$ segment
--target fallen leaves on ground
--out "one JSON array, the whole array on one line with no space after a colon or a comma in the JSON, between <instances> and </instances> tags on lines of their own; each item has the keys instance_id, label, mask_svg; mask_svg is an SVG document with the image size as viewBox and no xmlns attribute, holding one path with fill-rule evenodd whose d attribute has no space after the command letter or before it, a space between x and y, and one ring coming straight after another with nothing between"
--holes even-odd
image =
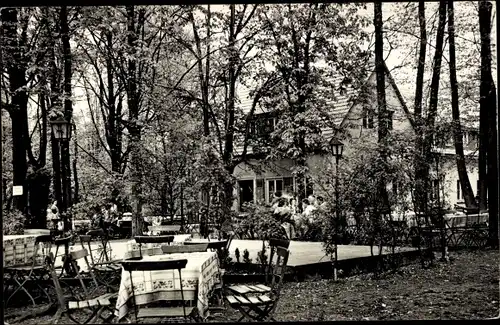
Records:
<instances>
[{"instance_id":1,"label":"fallen leaves on ground","mask_svg":"<svg viewBox=\"0 0 500 325\"><path fill-rule=\"evenodd\" d=\"M420 265L411 265L400 269L394 273L387 273L376 279L371 273L340 280L337 284L331 280L317 280L298 283L286 283L282 291L282 297L276 312L276 319L282 321L363 320L461 319L483 319L497 316L499 312L499 255L498 251L481 251L477 252L452 252L452 260L448 263L436 262L434 268L422 269ZM227 311L226 316L230 321L239 318L238 312Z\"/></svg>"},{"instance_id":2,"label":"fallen leaves on ground","mask_svg":"<svg viewBox=\"0 0 500 325\"><path fill-rule=\"evenodd\" d=\"M475 252L451 252L451 263L436 262L433 268L423 269L417 264L404 267L393 273L387 273L376 278L371 274L365 274L340 280L337 284L331 280L319 279L314 276L312 281L285 283L275 317L278 321L367 320L414 320L437 319L482 319L496 317L499 313L499 251L488 250ZM229 308L220 316L216 317L213 321L236 321L240 316L239 312ZM21 324L50 324L51 316L26 320Z\"/></svg>"}]
</instances>

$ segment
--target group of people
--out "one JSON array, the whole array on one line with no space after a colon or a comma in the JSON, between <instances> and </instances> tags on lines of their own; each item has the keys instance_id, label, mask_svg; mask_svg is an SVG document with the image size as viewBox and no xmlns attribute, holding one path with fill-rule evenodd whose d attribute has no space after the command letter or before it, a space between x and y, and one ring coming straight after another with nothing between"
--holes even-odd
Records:
<instances>
[{"instance_id":1,"label":"group of people","mask_svg":"<svg viewBox=\"0 0 500 325\"><path fill-rule=\"evenodd\" d=\"M314 223L317 218L326 211L326 204L323 198L320 196L311 195L307 198L302 200L302 213L298 212L297 200L292 195L281 195L281 193L274 193L272 203L271 201L271 206L273 213L277 219L281 221L289 239L292 239L304 235L308 230L311 224Z\"/></svg>"},{"instance_id":2,"label":"group of people","mask_svg":"<svg viewBox=\"0 0 500 325\"><path fill-rule=\"evenodd\" d=\"M99 206L94 207L93 216L92 214L91 222L92 228L99 228L106 229L112 224L116 223L118 219L117 205L109 203L101 207Z\"/></svg>"}]
</instances>

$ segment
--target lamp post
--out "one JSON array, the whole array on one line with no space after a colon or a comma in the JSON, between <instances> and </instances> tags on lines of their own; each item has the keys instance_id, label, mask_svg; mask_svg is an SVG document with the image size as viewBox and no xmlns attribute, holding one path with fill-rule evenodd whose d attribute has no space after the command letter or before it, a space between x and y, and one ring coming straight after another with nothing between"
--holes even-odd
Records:
<instances>
[{"instance_id":1,"label":"lamp post","mask_svg":"<svg viewBox=\"0 0 500 325\"><path fill-rule=\"evenodd\" d=\"M64 227L64 231L68 231L67 211L70 199L71 185L69 182L69 166L65 166L65 155L69 154L68 150L69 148L67 144L71 138L72 124L62 117L50 121L50 123L52 134L53 166L54 174L54 186L56 199L58 203L60 212L63 217Z\"/></svg>"},{"instance_id":2,"label":"lamp post","mask_svg":"<svg viewBox=\"0 0 500 325\"><path fill-rule=\"evenodd\" d=\"M342 156L343 152L343 143L339 141L336 137L332 137L329 144L332 156L335 158L335 197L336 217L335 224L334 247L334 281L337 281L337 272L338 250L338 226L340 218L339 199L339 180L338 165L339 161Z\"/></svg>"}]
</instances>

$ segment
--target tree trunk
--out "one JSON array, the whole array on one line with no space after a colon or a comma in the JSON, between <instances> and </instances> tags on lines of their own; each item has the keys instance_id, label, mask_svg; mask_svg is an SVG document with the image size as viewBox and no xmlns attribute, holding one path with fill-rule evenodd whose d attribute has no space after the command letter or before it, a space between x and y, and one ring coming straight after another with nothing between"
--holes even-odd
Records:
<instances>
[{"instance_id":1,"label":"tree trunk","mask_svg":"<svg viewBox=\"0 0 500 325\"><path fill-rule=\"evenodd\" d=\"M425 1L419 1L418 8L420 31L420 45L417 71L414 110L416 128L415 158L415 194L417 206L414 211L426 211L427 199L427 195L426 184L428 183L425 177L426 175L424 166L423 147L423 125L422 110L423 86L425 67L426 50L427 40L425 12Z\"/></svg>"},{"instance_id":2,"label":"tree trunk","mask_svg":"<svg viewBox=\"0 0 500 325\"><path fill-rule=\"evenodd\" d=\"M128 33L127 40L129 51L127 83L127 90L129 117L129 129L131 145L131 163L132 201L133 216L132 225L132 236L141 235L143 226L142 213L142 180L140 151L141 131L139 125L139 107L136 75L137 71L135 54L136 56L137 39L138 39L135 28L135 6L127 6L127 27Z\"/></svg>"},{"instance_id":3,"label":"tree trunk","mask_svg":"<svg viewBox=\"0 0 500 325\"><path fill-rule=\"evenodd\" d=\"M446 1L440 1L439 10L438 8L439 18L436 39L435 51L433 61L433 71L430 88L430 96L428 113L425 122L425 126L423 130L423 141L422 160L419 162L421 166L421 185L424 191L427 191L431 188L429 180L429 175L430 165L433 159L432 148L434 144L434 137L435 121L437 114L438 97L439 91L441 67L443 53L444 35L446 23ZM423 198L424 199L421 213L423 213L426 217L426 223L428 220L428 197L426 193Z\"/></svg>"},{"instance_id":4,"label":"tree trunk","mask_svg":"<svg viewBox=\"0 0 500 325\"><path fill-rule=\"evenodd\" d=\"M237 51L235 47L236 38L235 31L235 4L230 4L230 11L229 42L230 50L229 65L228 69L229 81L229 88L226 106L227 112L226 131L224 147L223 161L227 171L231 176L234 170L233 163L234 139L235 109L235 91L237 79L236 70ZM223 215L229 216L233 202L233 189L234 185L233 182L224 181L224 198L222 204Z\"/></svg>"},{"instance_id":5,"label":"tree trunk","mask_svg":"<svg viewBox=\"0 0 500 325\"><path fill-rule=\"evenodd\" d=\"M490 27L491 12L485 1L479 1L479 21L481 40L481 72L480 95L480 113L479 136L479 155L478 164L479 174L478 187L479 207L481 211L487 209L487 183L487 155L489 140L488 129L489 125L488 120L488 107L489 93L492 86L490 82L491 74L491 58L490 39L491 25Z\"/></svg>"},{"instance_id":6,"label":"tree trunk","mask_svg":"<svg viewBox=\"0 0 500 325\"><path fill-rule=\"evenodd\" d=\"M486 120L484 124L480 125L480 131L484 137L480 143L480 152L483 145L486 157L486 164L487 174L483 182L484 184L488 180L487 192L484 188L484 200L481 196L482 207L487 204L489 212L489 246L498 247L498 181L498 166L497 137L498 131L496 125L497 118L496 109L496 89L491 72L491 18L492 4L487 1L479 1L479 21L481 37L481 81L480 92L481 96L480 100L481 118L484 114Z\"/></svg>"},{"instance_id":7,"label":"tree trunk","mask_svg":"<svg viewBox=\"0 0 500 325\"><path fill-rule=\"evenodd\" d=\"M374 3L374 15L375 37L375 52L376 74L377 103L378 107L378 140L381 158L385 169L387 162L388 149L387 145L388 128L386 100L385 83L385 72L383 54L383 33L382 29L383 25L382 16L382 3L378 1ZM385 210L389 207L388 196L386 188L386 180L384 176L379 181L379 196L381 199L382 209Z\"/></svg>"},{"instance_id":8,"label":"tree trunk","mask_svg":"<svg viewBox=\"0 0 500 325\"><path fill-rule=\"evenodd\" d=\"M61 6L60 13L61 35L63 56L64 74L63 84L64 94L64 116L67 122L72 122L72 115L73 111L72 104L72 88L71 84L72 80L72 59L69 34L67 6ZM70 140L61 142L61 159L63 183L63 196L64 208L62 212L67 213L67 209L72 206L71 166L70 153ZM65 230L71 229L71 216L66 213Z\"/></svg>"},{"instance_id":9,"label":"tree trunk","mask_svg":"<svg viewBox=\"0 0 500 325\"><path fill-rule=\"evenodd\" d=\"M79 202L79 183L77 169L78 148L78 145L77 140L78 140L76 132L76 127L77 126L73 125L73 130L74 130L73 134L74 138L74 149L73 166L74 186L74 200L73 200L75 204Z\"/></svg>"},{"instance_id":10,"label":"tree trunk","mask_svg":"<svg viewBox=\"0 0 500 325\"><path fill-rule=\"evenodd\" d=\"M448 1L448 23L449 45L449 62L450 74L451 96L451 100L453 124L453 132L456 155L455 154L459 178L466 205L469 208L477 208L474 196L467 172L463 144L463 137L460 120L458 92L458 85L456 73L455 43L454 14L453 1Z\"/></svg>"},{"instance_id":11,"label":"tree trunk","mask_svg":"<svg viewBox=\"0 0 500 325\"><path fill-rule=\"evenodd\" d=\"M7 67L7 71L9 78L10 91L12 95L11 108L9 111L12 123L12 133L13 185L26 187L27 168L28 170L26 141L24 139L28 121L24 117L27 112L27 107L28 97L26 91L22 89L26 84L26 80L25 76L26 68L22 61L22 49L19 45L17 30L18 26L18 11L14 8L1 8L1 17L3 32L3 45L5 53L5 60ZM24 188L22 196L14 197L15 206L20 212L25 212L27 197L27 192Z\"/></svg>"}]
</instances>

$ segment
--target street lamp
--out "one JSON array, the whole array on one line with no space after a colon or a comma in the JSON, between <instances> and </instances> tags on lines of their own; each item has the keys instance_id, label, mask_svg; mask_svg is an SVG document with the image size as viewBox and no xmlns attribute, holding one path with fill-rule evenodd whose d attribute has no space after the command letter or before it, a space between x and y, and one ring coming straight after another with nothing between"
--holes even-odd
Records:
<instances>
[{"instance_id":1,"label":"street lamp","mask_svg":"<svg viewBox=\"0 0 500 325\"><path fill-rule=\"evenodd\" d=\"M72 125L72 124L61 117L57 118L57 119L50 121L51 128L52 132L52 136L53 136L55 140L65 141L69 141L71 139Z\"/></svg>"},{"instance_id":2,"label":"street lamp","mask_svg":"<svg viewBox=\"0 0 500 325\"><path fill-rule=\"evenodd\" d=\"M67 210L70 200L71 185L69 179L70 175L69 164L69 148L68 143L71 138L71 134L73 125L68 121L62 117L57 117L59 118L50 121L52 136L53 163L54 177L54 185L56 200L60 206L60 211L64 224L64 231L68 230Z\"/></svg>"},{"instance_id":3,"label":"street lamp","mask_svg":"<svg viewBox=\"0 0 500 325\"><path fill-rule=\"evenodd\" d=\"M339 199L339 181L338 164L339 160L342 156L343 152L343 143L339 141L335 136L330 140L329 144L332 156L335 157L335 196L336 216L335 225L334 248L334 281L337 281L337 272L338 250L338 226L340 218Z\"/></svg>"}]
</instances>

